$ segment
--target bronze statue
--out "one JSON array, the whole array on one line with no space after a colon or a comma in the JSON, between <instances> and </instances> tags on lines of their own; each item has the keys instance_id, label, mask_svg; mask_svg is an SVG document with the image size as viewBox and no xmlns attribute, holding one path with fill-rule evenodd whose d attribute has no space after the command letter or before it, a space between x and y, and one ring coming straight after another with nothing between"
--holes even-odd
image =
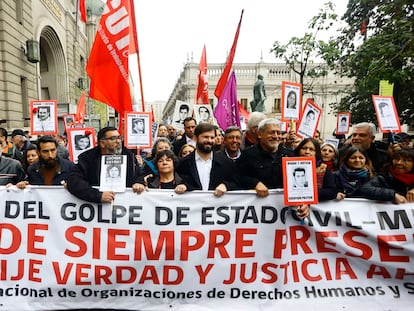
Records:
<instances>
[{"instance_id":1,"label":"bronze statue","mask_svg":"<svg viewBox=\"0 0 414 311\"><path fill-rule=\"evenodd\" d=\"M264 85L263 77L260 73L257 78L259 79L255 82L253 89L254 99L254 100L250 102L252 112L256 111L263 112L265 111L264 102L266 98L265 86Z\"/></svg>"}]
</instances>

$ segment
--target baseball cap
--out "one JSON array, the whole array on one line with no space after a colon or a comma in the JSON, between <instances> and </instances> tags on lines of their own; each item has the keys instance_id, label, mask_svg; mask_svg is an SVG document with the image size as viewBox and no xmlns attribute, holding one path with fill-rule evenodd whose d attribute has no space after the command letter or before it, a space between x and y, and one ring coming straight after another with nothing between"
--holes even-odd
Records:
<instances>
[{"instance_id":1,"label":"baseball cap","mask_svg":"<svg viewBox=\"0 0 414 311\"><path fill-rule=\"evenodd\" d=\"M13 137L17 135L25 136L24 131L21 129L16 129L12 131L11 137Z\"/></svg>"},{"instance_id":2,"label":"baseball cap","mask_svg":"<svg viewBox=\"0 0 414 311\"><path fill-rule=\"evenodd\" d=\"M408 138L409 139L410 139L414 138L414 135L411 135L407 133L403 132L399 133L395 135L395 139L398 141L403 141Z\"/></svg>"}]
</instances>

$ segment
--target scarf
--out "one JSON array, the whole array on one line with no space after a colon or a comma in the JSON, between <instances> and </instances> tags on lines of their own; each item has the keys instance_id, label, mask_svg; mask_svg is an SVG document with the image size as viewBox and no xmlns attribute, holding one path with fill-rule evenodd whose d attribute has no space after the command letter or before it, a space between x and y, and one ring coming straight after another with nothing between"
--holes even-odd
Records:
<instances>
[{"instance_id":1,"label":"scarf","mask_svg":"<svg viewBox=\"0 0 414 311\"><path fill-rule=\"evenodd\" d=\"M393 177L404 184L404 185L409 186L414 184L414 174L408 173L399 173L394 170L394 168L390 167L389 171Z\"/></svg>"},{"instance_id":2,"label":"scarf","mask_svg":"<svg viewBox=\"0 0 414 311\"><path fill-rule=\"evenodd\" d=\"M367 167L360 169L350 169L347 165L342 165L339 170L339 179L341 184L344 189L345 193L350 193L354 192L360 188L365 182L369 181L370 177L370 173Z\"/></svg>"}]
</instances>

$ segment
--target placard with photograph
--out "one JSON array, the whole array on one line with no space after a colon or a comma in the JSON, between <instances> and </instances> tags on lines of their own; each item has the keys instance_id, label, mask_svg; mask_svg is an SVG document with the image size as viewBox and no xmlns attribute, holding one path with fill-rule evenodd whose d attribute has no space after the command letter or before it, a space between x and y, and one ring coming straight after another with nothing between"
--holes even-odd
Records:
<instances>
[{"instance_id":1,"label":"placard with photograph","mask_svg":"<svg viewBox=\"0 0 414 311\"><path fill-rule=\"evenodd\" d=\"M197 124L204 123L208 123L213 124L215 123L213 119L215 119L213 114L212 109L210 104L196 104L198 105L194 105L194 115L197 122Z\"/></svg>"},{"instance_id":2,"label":"placard with photograph","mask_svg":"<svg viewBox=\"0 0 414 311\"><path fill-rule=\"evenodd\" d=\"M76 128L72 127L67 129L68 144L68 148L70 156L70 160L77 164L79 155L84 152L95 147L96 143L95 132L94 128Z\"/></svg>"},{"instance_id":3,"label":"placard with photograph","mask_svg":"<svg viewBox=\"0 0 414 311\"><path fill-rule=\"evenodd\" d=\"M284 188L284 205L314 204L318 203L318 197L316 177L316 161L314 157L282 157L282 167L284 172L283 176Z\"/></svg>"},{"instance_id":4,"label":"placard with photograph","mask_svg":"<svg viewBox=\"0 0 414 311\"><path fill-rule=\"evenodd\" d=\"M350 112L339 112L337 115L337 125L335 133L338 135L347 134L349 131L350 124L351 114Z\"/></svg>"},{"instance_id":5,"label":"placard with photograph","mask_svg":"<svg viewBox=\"0 0 414 311\"><path fill-rule=\"evenodd\" d=\"M126 178L127 156L125 155L102 155L101 164L100 185L99 189L101 192L106 191L125 192L126 188Z\"/></svg>"},{"instance_id":6,"label":"placard with photograph","mask_svg":"<svg viewBox=\"0 0 414 311\"><path fill-rule=\"evenodd\" d=\"M339 139L335 138L326 138L324 141L324 143L328 143L333 145L334 146L338 149L339 147Z\"/></svg>"},{"instance_id":7,"label":"placard with photograph","mask_svg":"<svg viewBox=\"0 0 414 311\"><path fill-rule=\"evenodd\" d=\"M401 127L397 111L394 100L392 96L386 96L372 95L372 97L379 125L381 132L401 132Z\"/></svg>"},{"instance_id":8,"label":"placard with photograph","mask_svg":"<svg viewBox=\"0 0 414 311\"><path fill-rule=\"evenodd\" d=\"M178 130L184 130L184 122L185 118L190 117L193 115L193 105L189 103L183 101L177 100L175 106L172 125Z\"/></svg>"},{"instance_id":9,"label":"placard with photograph","mask_svg":"<svg viewBox=\"0 0 414 311\"><path fill-rule=\"evenodd\" d=\"M30 103L30 121L31 119L30 127L31 135L51 135L58 134L57 106L57 100L31 100Z\"/></svg>"},{"instance_id":10,"label":"placard with photograph","mask_svg":"<svg viewBox=\"0 0 414 311\"><path fill-rule=\"evenodd\" d=\"M309 137L312 138L315 136L319 121L322 113L322 109L315 104L312 100L308 99L305 104L296 132L296 135L301 138Z\"/></svg>"},{"instance_id":11,"label":"placard with photograph","mask_svg":"<svg viewBox=\"0 0 414 311\"><path fill-rule=\"evenodd\" d=\"M292 82L282 81L282 112L281 117L282 121L299 120L302 102L302 86L300 83L296 83Z\"/></svg>"},{"instance_id":12,"label":"placard with photograph","mask_svg":"<svg viewBox=\"0 0 414 311\"><path fill-rule=\"evenodd\" d=\"M64 126L65 130L71 127L74 123L75 118L75 114L65 114L67 115L62 115L63 123L64 121Z\"/></svg>"},{"instance_id":13,"label":"placard with photograph","mask_svg":"<svg viewBox=\"0 0 414 311\"><path fill-rule=\"evenodd\" d=\"M125 112L125 145L129 148L151 148L152 146L153 131L152 118L152 113L140 112Z\"/></svg>"}]
</instances>

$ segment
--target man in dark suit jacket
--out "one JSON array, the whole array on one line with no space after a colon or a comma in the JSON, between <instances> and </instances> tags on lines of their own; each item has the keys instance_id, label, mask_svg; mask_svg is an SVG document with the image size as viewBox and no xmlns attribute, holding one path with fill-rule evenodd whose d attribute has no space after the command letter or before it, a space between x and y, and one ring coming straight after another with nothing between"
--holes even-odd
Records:
<instances>
[{"instance_id":1,"label":"man in dark suit jacket","mask_svg":"<svg viewBox=\"0 0 414 311\"><path fill-rule=\"evenodd\" d=\"M235 166L233 161L228 158L222 153L213 151L213 146L216 134L216 126L208 123L200 123L195 129L194 134L196 142L196 150L188 156L181 159L177 168L177 172L184 178L189 190L214 190L214 195L219 196L223 195L226 191L237 189L237 185L233 178L235 174Z\"/></svg>"},{"instance_id":2,"label":"man in dark suit jacket","mask_svg":"<svg viewBox=\"0 0 414 311\"><path fill-rule=\"evenodd\" d=\"M187 117L184 121L184 133L181 138L176 140L173 144L174 153L178 156L181 148L184 144L190 144L194 146L195 146L194 136L194 132L197 124L196 120L192 117Z\"/></svg>"}]
</instances>

